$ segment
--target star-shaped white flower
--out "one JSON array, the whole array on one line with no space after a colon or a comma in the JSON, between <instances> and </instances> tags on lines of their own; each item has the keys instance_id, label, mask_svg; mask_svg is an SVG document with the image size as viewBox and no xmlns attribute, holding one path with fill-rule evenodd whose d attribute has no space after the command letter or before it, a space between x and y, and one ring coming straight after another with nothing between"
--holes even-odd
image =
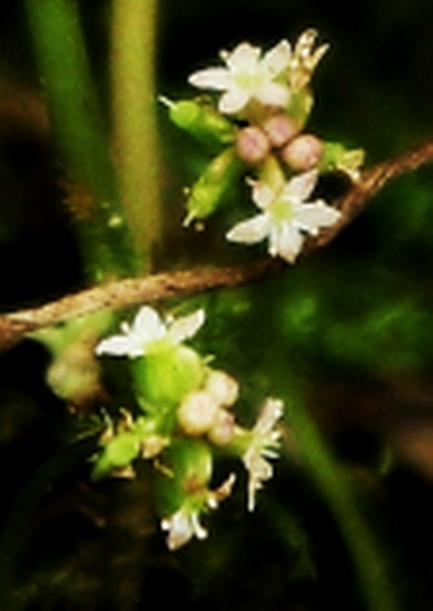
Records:
<instances>
[{"instance_id":1,"label":"star-shaped white flower","mask_svg":"<svg viewBox=\"0 0 433 611\"><path fill-rule=\"evenodd\" d=\"M162 520L161 525L162 530L168 532L167 541L168 548L172 551L178 549L188 542L194 536L200 540L206 539L208 535L208 531L201 525L199 520L200 510L195 505L197 504L185 502L180 509L171 516ZM221 501L231 494L236 478L235 474L232 473L215 491L206 490L203 500L202 511L206 507L210 509L216 509Z\"/></svg>"},{"instance_id":2,"label":"star-shaped white flower","mask_svg":"<svg viewBox=\"0 0 433 611\"><path fill-rule=\"evenodd\" d=\"M219 101L219 111L226 114L235 114L239 112L247 105L250 100L254 99L265 105L280 107L287 107L290 95L290 91L284 81L278 83L278 79L289 66L291 54L289 41L283 40L263 56L260 48L253 46L246 42L240 43L232 52L222 51L220 55L227 67L215 67L196 72L189 77L190 84L203 89L212 89L224 92Z\"/></svg>"},{"instance_id":3,"label":"star-shaped white flower","mask_svg":"<svg viewBox=\"0 0 433 611\"><path fill-rule=\"evenodd\" d=\"M97 355L108 354L116 356L140 357L149 352L156 343L162 341L175 345L195 335L204 322L205 316L204 310L199 310L188 316L171 320L166 323L162 321L158 313L153 309L144 305L138 312L132 324L124 322L120 325L122 333L103 340L98 344L95 351Z\"/></svg>"},{"instance_id":4,"label":"star-shaped white flower","mask_svg":"<svg viewBox=\"0 0 433 611\"><path fill-rule=\"evenodd\" d=\"M173 551L179 548L185 544L195 535L200 541L208 537L208 532L200 523L198 513L191 511L186 507L183 507L170 517L162 520L161 525L162 530L168 532L167 543L168 548Z\"/></svg>"},{"instance_id":5,"label":"star-shaped white flower","mask_svg":"<svg viewBox=\"0 0 433 611\"><path fill-rule=\"evenodd\" d=\"M283 403L281 400L269 398L264 404L258 419L251 433L251 442L242 457L245 466L249 473L248 494L248 510L253 511L255 507L255 498L256 492L262 488L264 481L271 479L273 472L273 465L265 459L273 459L278 457L278 442L282 432L274 426L281 417L283 413Z\"/></svg>"},{"instance_id":6,"label":"star-shaped white flower","mask_svg":"<svg viewBox=\"0 0 433 611\"><path fill-rule=\"evenodd\" d=\"M256 243L268 238L269 242L268 252L272 256L280 256L290 263L294 262L302 247L304 239L304 234L317 235L320 228L333 225L340 217L339 211L325 204L323 200L305 203L306 198L311 194L317 182L318 173L315 169L294 177L275 192L267 183L259 181L252 181L253 192L252 196L255 203L263 211L259 215L235 225L226 235L228 240L241 243Z\"/></svg>"}]
</instances>

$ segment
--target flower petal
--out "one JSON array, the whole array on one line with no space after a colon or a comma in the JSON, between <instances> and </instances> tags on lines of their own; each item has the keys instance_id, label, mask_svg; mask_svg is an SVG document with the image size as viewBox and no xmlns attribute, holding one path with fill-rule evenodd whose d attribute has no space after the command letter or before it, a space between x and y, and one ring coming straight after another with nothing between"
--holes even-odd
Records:
<instances>
[{"instance_id":1,"label":"flower petal","mask_svg":"<svg viewBox=\"0 0 433 611\"><path fill-rule=\"evenodd\" d=\"M243 42L238 45L231 53L223 52L222 56L230 70L234 72L252 72L256 70L261 51L260 48L253 46L246 42Z\"/></svg>"},{"instance_id":2,"label":"flower petal","mask_svg":"<svg viewBox=\"0 0 433 611\"><path fill-rule=\"evenodd\" d=\"M292 178L285 186L282 193L282 199L288 200L303 201L311 194L317 182L318 176L318 171L314 169Z\"/></svg>"},{"instance_id":3,"label":"flower petal","mask_svg":"<svg viewBox=\"0 0 433 611\"><path fill-rule=\"evenodd\" d=\"M175 344L182 342L184 340L194 336L204 323L205 319L205 311L201 309L188 316L182 317L174 320L172 324L169 325L168 336Z\"/></svg>"},{"instance_id":4,"label":"flower petal","mask_svg":"<svg viewBox=\"0 0 433 611\"><path fill-rule=\"evenodd\" d=\"M215 67L217 68L211 68L196 72L189 76L188 82L194 86L199 88L221 90L225 90L230 86L232 79L229 71L225 68Z\"/></svg>"},{"instance_id":5,"label":"flower petal","mask_svg":"<svg viewBox=\"0 0 433 611\"><path fill-rule=\"evenodd\" d=\"M128 336L116 335L101 341L96 347L95 352L97 356L105 354L116 356L126 356L137 357L143 355L143 345L135 342Z\"/></svg>"},{"instance_id":6,"label":"flower petal","mask_svg":"<svg viewBox=\"0 0 433 611\"><path fill-rule=\"evenodd\" d=\"M143 306L138 312L133 322L131 334L136 336L138 341L145 345L149 343L163 338L166 334L166 329L158 313L152 308L148 306Z\"/></svg>"},{"instance_id":7,"label":"flower petal","mask_svg":"<svg viewBox=\"0 0 433 611\"><path fill-rule=\"evenodd\" d=\"M293 263L301 250L303 242L303 236L300 234L298 229L290 222L274 227L271 232L269 248L269 253L272 256L279 256L281 257L290 263Z\"/></svg>"},{"instance_id":8,"label":"flower petal","mask_svg":"<svg viewBox=\"0 0 433 611\"><path fill-rule=\"evenodd\" d=\"M286 69L289 65L291 57L291 48L290 44L287 40L283 40L275 46L269 51L265 55L262 61L263 67L271 74L277 76Z\"/></svg>"},{"instance_id":9,"label":"flower petal","mask_svg":"<svg viewBox=\"0 0 433 611\"><path fill-rule=\"evenodd\" d=\"M226 238L230 241L244 243L256 243L261 241L268 236L270 229L270 224L268 214L261 214L259 215L247 220L236 225L226 234Z\"/></svg>"},{"instance_id":10,"label":"flower petal","mask_svg":"<svg viewBox=\"0 0 433 611\"><path fill-rule=\"evenodd\" d=\"M249 93L246 90L239 87L234 84L230 84L229 88L222 96L219 101L218 106L221 113L226 114L234 114L239 111L243 109L248 102L250 97Z\"/></svg>"},{"instance_id":11,"label":"flower petal","mask_svg":"<svg viewBox=\"0 0 433 611\"><path fill-rule=\"evenodd\" d=\"M313 235L317 235L320 228L323 227L331 226L337 222L341 215L341 213L336 209L326 205L323 201L320 200L315 203L305 204L298 206L296 210L296 224L302 229Z\"/></svg>"},{"instance_id":12,"label":"flower petal","mask_svg":"<svg viewBox=\"0 0 433 611\"><path fill-rule=\"evenodd\" d=\"M268 81L256 91L254 97L259 100L262 104L267 105L281 107L286 107L290 99L290 91L288 87L280 84Z\"/></svg>"},{"instance_id":13,"label":"flower petal","mask_svg":"<svg viewBox=\"0 0 433 611\"><path fill-rule=\"evenodd\" d=\"M252 198L256 205L263 210L266 210L274 199L275 199L276 195L273 189L267 184L263 182L259 181L249 181L249 183L252 187Z\"/></svg>"}]
</instances>

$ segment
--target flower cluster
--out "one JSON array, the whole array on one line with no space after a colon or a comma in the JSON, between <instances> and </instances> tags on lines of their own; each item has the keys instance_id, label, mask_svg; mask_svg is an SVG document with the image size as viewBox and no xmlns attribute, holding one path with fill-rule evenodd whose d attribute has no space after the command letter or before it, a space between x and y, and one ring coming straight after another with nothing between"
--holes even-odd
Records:
<instances>
[{"instance_id":1,"label":"flower cluster","mask_svg":"<svg viewBox=\"0 0 433 611\"><path fill-rule=\"evenodd\" d=\"M153 460L156 471L156 497L161 519L161 529L167 532L167 544L170 550L178 549L193 537L203 539L207 537L207 531L200 521L205 513L217 507L231 493L236 477L234 473L229 473L225 481L215 489L210 489L215 450L239 457L249 474L248 495L248 510L254 510L256 493L272 475L274 469L268 459L276 459L280 433L278 422L283 414L283 403L275 398L266 400L255 426L250 430L238 424L233 409L240 392L238 381L224 371L210 367L208 361L182 342L193 337L204 323L205 315L201 309L188 316L163 321L157 312L145 305L138 312L132 324L122 323L121 333L102 340L96 347L96 355L124 356L131 359L138 405L134 416L124 408L116 425L109 419L105 430L100 439L100 450L94 459L93 476L97 478L112 475L123 477L135 477L134 464L139 459Z\"/></svg>"},{"instance_id":2,"label":"flower cluster","mask_svg":"<svg viewBox=\"0 0 433 611\"><path fill-rule=\"evenodd\" d=\"M306 235L316 236L322 228L332 225L340 219L340 212L322 200L312 198L320 174L329 171L344 172L352 182L358 180L364 155L362 150L346 150L341 144L325 142L314 135L303 131L313 105L310 83L315 70L328 48L327 43L316 47L317 33L313 28L303 32L293 47L288 40L283 40L266 52L247 42L242 42L230 51L223 51L219 54L224 65L198 71L189 76L189 83L199 89L217 92L217 98L212 104L207 97L175 103L162 98L169 107L171 120L202 141L224 147L189 191L186 224L206 218L220 206L226 194L239 176L246 176L254 204L259 208L260 213L248 220L242 220L225 234L230 242L253 243L268 239L268 251L271 256L279 256L293 264L302 249Z\"/></svg>"}]
</instances>

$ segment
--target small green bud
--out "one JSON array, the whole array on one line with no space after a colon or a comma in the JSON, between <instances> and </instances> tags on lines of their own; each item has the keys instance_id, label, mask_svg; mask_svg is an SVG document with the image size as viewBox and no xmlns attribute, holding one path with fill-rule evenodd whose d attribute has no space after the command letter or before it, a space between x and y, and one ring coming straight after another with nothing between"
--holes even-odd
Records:
<instances>
[{"instance_id":1,"label":"small green bud","mask_svg":"<svg viewBox=\"0 0 433 611\"><path fill-rule=\"evenodd\" d=\"M205 372L204 364L200 356L191 348L181 345L169 346L165 349L148 354L144 359L136 359L132 364L138 393L143 400L143 404L148 403L154 407L162 406L173 407L178 405L188 393L198 388L202 383Z\"/></svg>"},{"instance_id":2,"label":"small green bud","mask_svg":"<svg viewBox=\"0 0 433 611\"><path fill-rule=\"evenodd\" d=\"M187 207L188 213L184 224L189 225L192 221L197 220L204 219L217 210L223 202L224 197L243 167L243 165L236 154L234 148L231 147L224 150L221 154L214 158L201 176L191 189L187 202Z\"/></svg>"},{"instance_id":3,"label":"small green bud","mask_svg":"<svg viewBox=\"0 0 433 611\"><path fill-rule=\"evenodd\" d=\"M125 431L108 440L105 444L101 453L95 463L92 473L93 479L98 479L107 475L117 470L121 470L130 466L131 462L139 455L141 447L139 438L133 432Z\"/></svg>"},{"instance_id":4,"label":"small green bud","mask_svg":"<svg viewBox=\"0 0 433 611\"><path fill-rule=\"evenodd\" d=\"M173 102L162 96L161 101L169 107L169 116L172 122L178 127L189 133L200 141L206 144L229 144L234 140L235 128L229 120L218 112L214 107L207 103L194 100L182 100L178 102Z\"/></svg>"}]
</instances>

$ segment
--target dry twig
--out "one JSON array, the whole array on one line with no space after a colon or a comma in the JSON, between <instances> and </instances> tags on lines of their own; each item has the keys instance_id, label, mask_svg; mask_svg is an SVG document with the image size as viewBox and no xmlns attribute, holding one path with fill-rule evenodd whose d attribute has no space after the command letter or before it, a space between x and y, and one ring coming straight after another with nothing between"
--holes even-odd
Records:
<instances>
[{"instance_id":1,"label":"dry twig","mask_svg":"<svg viewBox=\"0 0 433 611\"><path fill-rule=\"evenodd\" d=\"M73 294L39 307L0 315L0 352L8 349L29 333L45 327L64 322L105 308L118 309L145 302L149 303L196 294L223 287L232 287L256 281L278 271L290 269L285 263L279 260L267 260L248 266L226 267L224 268L210 267L156 274L141 278L127 279L101 285ZM324 246L334 239L338 233L358 215L374 195L390 180L400 175L414 170L424 164L433 160L433 142L430 141L394 159L378 164L364 174L361 180L348 191L335 205L343 212L340 221L331 227L322 231L318 238L310 243L308 251Z\"/></svg>"}]
</instances>

